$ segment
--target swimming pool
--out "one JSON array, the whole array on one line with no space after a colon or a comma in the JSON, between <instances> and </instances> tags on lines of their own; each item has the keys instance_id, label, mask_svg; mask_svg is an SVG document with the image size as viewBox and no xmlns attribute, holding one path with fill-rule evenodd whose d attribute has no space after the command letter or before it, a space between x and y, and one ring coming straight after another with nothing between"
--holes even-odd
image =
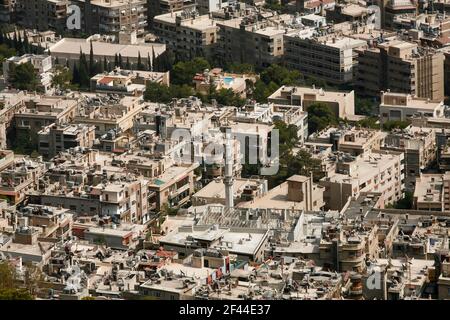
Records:
<instances>
[{"instance_id":1,"label":"swimming pool","mask_svg":"<svg viewBox=\"0 0 450 320\"><path fill-rule=\"evenodd\" d=\"M231 85L231 84L234 80L234 78L232 77L224 77L223 80L226 86L227 84L227 86Z\"/></svg>"}]
</instances>

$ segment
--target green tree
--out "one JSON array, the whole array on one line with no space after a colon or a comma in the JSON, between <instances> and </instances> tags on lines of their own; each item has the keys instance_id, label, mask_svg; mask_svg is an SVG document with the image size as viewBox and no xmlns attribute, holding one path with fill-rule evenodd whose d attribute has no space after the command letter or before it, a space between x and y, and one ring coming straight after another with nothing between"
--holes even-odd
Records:
<instances>
[{"instance_id":1,"label":"green tree","mask_svg":"<svg viewBox=\"0 0 450 320\"><path fill-rule=\"evenodd\" d=\"M37 75L33 65L29 61L28 63L18 64L20 65L10 64L10 81L14 87L20 90L24 90L33 91L37 90L39 83Z\"/></svg>"},{"instance_id":2,"label":"green tree","mask_svg":"<svg viewBox=\"0 0 450 320\"><path fill-rule=\"evenodd\" d=\"M326 104L319 102L311 104L307 109L308 115L308 125L309 133L312 133L320 131L324 129L330 125L334 125L338 124L338 120L336 116Z\"/></svg>"},{"instance_id":3,"label":"green tree","mask_svg":"<svg viewBox=\"0 0 450 320\"><path fill-rule=\"evenodd\" d=\"M83 53L80 54L79 65L79 82L80 88L86 89L90 87L90 86L89 65L86 59L86 55Z\"/></svg>"},{"instance_id":4,"label":"green tree","mask_svg":"<svg viewBox=\"0 0 450 320\"><path fill-rule=\"evenodd\" d=\"M172 74L172 80L173 84L181 85L186 84L192 84L193 78L196 73L202 73L206 69L210 68L208 61L203 58L196 58L190 61L179 62L174 65ZM162 70L157 70L160 71Z\"/></svg>"},{"instance_id":5,"label":"green tree","mask_svg":"<svg viewBox=\"0 0 450 320\"><path fill-rule=\"evenodd\" d=\"M254 66L251 64L246 64L248 63L241 64L233 63L228 66L227 69L230 72L242 74L247 73L254 73Z\"/></svg>"},{"instance_id":6,"label":"green tree","mask_svg":"<svg viewBox=\"0 0 450 320\"><path fill-rule=\"evenodd\" d=\"M96 74L96 64L94 60L94 56L93 45L92 41L90 41L90 46L89 63L89 76L92 77Z\"/></svg>"},{"instance_id":7,"label":"green tree","mask_svg":"<svg viewBox=\"0 0 450 320\"><path fill-rule=\"evenodd\" d=\"M64 90L70 88L73 77L73 76L69 69L66 67L57 66L55 69L55 73L52 79L52 86L56 88L62 89Z\"/></svg>"},{"instance_id":8,"label":"green tree","mask_svg":"<svg viewBox=\"0 0 450 320\"><path fill-rule=\"evenodd\" d=\"M389 131L393 130L394 129L404 129L410 125L410 122L406 121L394 120L390 120L385 122L384 122L382 127L383 127L384 130Z\"/></svg>"},{"instance_id":9,"label":"green tree","mask_svg":"<svg viewBox=\"0 0 450 320\"><path fill-rule=\"evenodd\" d=\"M252 98L258 102L263 103L267 102L267 98L277 90L280 86L274 82L270 82L269 84L265 84L262 80L257 80L255 84L252 91Z\"/></svg>"},{"instance_id":10,"label":"green tree","mask_svg":"<svg viewBox=\"0 0 450 320\"><path fill-rule=\"evenodd\" d=\"M276 11L280 11L284 8L283 7L279 0L266 0L264 6L264 8Z\"/></svg>"},{"instance_id":11,"label":"green tree","mask_svg":"<svg viewBox=\"0 0 450 320\"><path fill-rule=\"evenodd\" d=\"M356 124L356 126L373 129L380 129L380 125L378 122L378 118L374 117L367 117L363 119L358 121Z\"/></svg>"},{"instance_id":12,"label":"green tree","mask_svg":"<svg viewBox=\"0 0 450 320\"><path fill-rule=\"evenodd\" d=\"M145 67L143 63L142 62L141 54L139 50L138 55L137 69L140 70L144 71L145 69Z\"/></svg>"},{"instance_id":13,"label":"green tree","mask_svg":"<svg viewBox=\"0 0 450 320\"><path fill-rule=\"evenodd\" d=\"M3 261L1 262L0 263L0 290L11 289L15 287L15 282L16 274L14 269L7 261Z\"/></svg>"},{"instance_id":14,"label":"green tree","mask_svg":"<svg viewBox=\"0 0 450 320\"><path fill-rule=\"evenodd\" d=\"M210 95L210 99L214 99L216 100L218 104L226 106L236 106L241 107L246 104L245 103L245 99L243 99L231 89L227 89L223 88L217 91L215 89L214 92Z\"/></svg>"},{"instance_id":15,"label":"green tree","mask_svg":"<svg viewBox=\"0 0 450 320\"><path fill-rule=\"evenodd\" d=\"M34 298L27 290L23 289L6 289L4 290L0 290L0 300L33 300Z\"/></svg>"},{"instance_id":16,"label":"green tree","mask_svg":"<svg viewBox=\"0 0 450 320\"><path fill-rule=\"evenodd\" d=\"M355 113L361 115L372 116L376 114L376 112L377 104L372 101L373 100L368 99L364 99L359 97L355 97Z\"/></svg>"},{"instance_id":17,"label":"green tree","mask_svg":"<svg viewBox=\"0 0 450 320\"><path fill-rule=\"evenodd\" d=\"M171 97L170 90L169 92L169 87L166 86L158 83L157 83L152 82L147 84L146 89L144 94L144 98L146 101L155 102L159 102L166 103L170 101Z\"/></svg>"},{"instance_id":18,"label":"green tree","mask_svg":"<svg viewBox=\"0 0 450 320\"><path fill-rule=\"evenodd\" d=\"M188 85L184 84L186 85L172 85L169 87L170 99L171 101L172 99L173 98L186 98L193 95L194 93L194 91L192 87Z\"/></svg>"},{"instance_id":19,"label":"green tree","mask_svg":"<svg viewBox=\"0 0 450 320\"><path fill-rule=\"evenodd\" d=\"M273 82L279 86L284 85L297 85L302 84L303 79L301 74L296 70L289 70L282 66L276 64L272 64L261 73L261 79L265 84L269 84Z\"/></svg>"}]
</instances>

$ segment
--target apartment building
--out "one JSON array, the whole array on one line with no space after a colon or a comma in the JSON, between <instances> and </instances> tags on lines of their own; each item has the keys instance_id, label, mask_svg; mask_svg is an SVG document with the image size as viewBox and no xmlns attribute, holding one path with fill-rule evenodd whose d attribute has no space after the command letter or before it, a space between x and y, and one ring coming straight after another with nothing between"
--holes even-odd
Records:
<instances>
[{"instance_id":1,"label":"apartment building","mask_svg":"<svg viewBox=\"0 0 450 320\"><path fill-rule=\"evenodd\" d=\"M382 42L375 47L371 47L358 52L358 64L355 81L357 87L357 91L366 96L378 97L381 91L391 90L393 92L405 93L413 95L420 98L424 98L434 100L441 100L444 96L444 54L433 49L420 47L415 43L398 40Z\"/></svg>"},{"instance_id":2,"label":"apartment building","mask_svg":"<svg viewBox=\"0 0 450 320\"><path fill-rule=\"evenodd\" d=\"M367 19L371 10L365 6L358 4L360 3L341 2L343 3L337 3L332 7L324 10L325 12L327 21L332 21L335 23L351 22L352 23L364 23Z\"/></svg>"},{"instance_id":3,"label":"apartment building","mask_svg":"<svg viewBox=\"0 0 450 320\"><path fill-rule=\"evenodd\" d=\"M354 67L357 62L357 54L354 49L367 47L366 41L343 36L331 35L315 37L306 37L302 35L297 31L284 34L285 55L284 59L288 67L299 71L306 76L320 79L332 84L339 85L349 83L353 81L353 77Z\"/></svg>"},{"instance_id":4,"label":"apartment building","mask_svg":"<svg viewBox=\"0 0 450 320\"><path fill-rule=\"evenodd\" d=\"M15 20L14 19L15 10L16 0L3 0L1 4L0 5L0 23L4 23L6 24L10 23Z\"/></svg>"},{"instance_id":5,"label":"apartment building","mask_svg":"<svg viewBox=\"0 0 450 320\"><path fill-rule=\"evenodd\" d=\"M113 96L105 96L103 100L96 99L95 95L89 95L87 94L81 97L81 107L74 118L74 123L93 125L95 126L95 135L100 136L106 134L111 130L117 130L117 132L125 132L133 127L135 117L137 116L144 106L143 97L126 96L122 98L116 98Z\"/></svg>"},{"instance_id":6,"label":"apartment building","mask_svg":"<svg viewBox=\"0 0 450 320\"><path fill-rule=\"evenodd\" d=\"M119 68L114 69L116 70L95 75L91 79L91 91L100 93L119 94L136 96L142 95L145 91L147 84L152 83L157 83L169 86L169 72L159 72L128 70L122 70Z\"/></svg>"},{"instance_id":7,"label":"apartment building","mask_svg":"<svg viewBox=\"0 0 450 320\"><path fill-rule=\"evenodd\" d=\"M159 37L160 41L176 52L176 54L185 59L192 59L199 56L209 57L212 53L212 48L217 40L217 32L218 28L215 21L208 15L201 15L194 9L187 9L182 11L172 12L153 17L153 21L154 33Z\"/></svg>"},{"instance_id":8,"label":"apartment building","mask_svg":"<svg viewBox=\"0 0 450 320\"><path fill-rule=\"evenodd\" d=\"M47 159L53 158L58 152L68 150L66 149L77 147L84 147L89 148L93 145L95 137L95 126L80 124L76 125L72 124L68 125L58 125L55 123L44 128L38 132L38 152Z\"/></svg>"},{"instance_id":9,"label":"apartment building","mask_svg":"<svg viewBox=\"0 0 450 320\"><path fill-rule=\"evenodd\" d=\"M148 191L147 186L148 180L144 179L130 179L127 181L115 181L111 183L101 184L92 187L91 194L98 196L101 207L101 215L113 217L119 221L135 223L144 221L145 223L148 210Z\"/></svg>"},{"instance_id":10,"label":"apartment building","mask_svg":"<svg viewBox=\"0 0 450 320\"><path fill-rule=\"evenodd\" d=\"M72 0L16 0L16 4L15 6L17 23L24 27L31 29L37 29L42 31L51 29L62 33L65 30L68 16L67 12Z\"/></svg>"},{"instance_id":11,"label":"apartment building","mask_svg":"<svg viewBox=\"0 0 450 320\"><path fill-rule=\"evenodd\" d=\"M23 104L26 97L26 93L22 91L18 92L14 90L10 91L4 90L0 98L0 117L3 121L0 121L0 148L7 149L7 135L13 127L14 121L14 116L16 112L23 108Z\"/></svg>"},{"instance_id":12,"label":"apartment building","mask_svg":"<svg viewBox=\"0 0 450 320\"><path fill-rule=\"evenodd\" d=\"M443 49L442 51L444 54L444 91L445 95L449 95L450 93L450 51Z\"/></svg>"},{"instance_id":13,"label":"apartment building","mask_svg":"<svg viewBox=\"0 0 450 320\"><path fill-rule=\"evenodd\" d=\"M314 183L311 177L297 175L293 175L280 185L268 190L268 192L256 198L249 202L242 202L238 205L240 208L261 209L269 209L278 210L282 209L286 210L290 209L294 210L319 211L325 206L324 200L325 196L323 187Z\"/></svg>"},{"instance_id":14,"label":"apartment building","mask_svg":"<svg viewBox=\"0 0 450 320\"><path fill-rule=\"evenodd\" d=\"M311 87L302 87L282 86L270 96L268 98L268 102L278 105L284 105L303 106L303 111L307 112L309 105L316 103L322 103L327 105L337 117L344 118L354 116L354 91L344 92L346 91L337 91L325 90L321 88Z\"/></svg>"},{"instance_id":15,"label":"apartment building","mask_svg":"<svg viewBox=\"0 0 450 320\"><path fill-rule=\"evenodd\" d=\"M381 25L384 29L395 30L395 26L396 26L395 22L397 18L402 17L409 14L416 15L418 12L417 8L417 4L413 1L407 0L390 0L386 1L381 1L382 6L382 10L381 19L382 17Z\"/></svg>"},{"instance_id":16,"label":"apartment building","mask_svg":"<svg viewBox=\"0 0 450 320\"><path fill-rule=\"evenodd\" d=\"M319 184L325 188L324 195L324 199L329 209L336 210L341 210L350 197L356 197L363 192L376 192L381 194L385 205L391 204L397 201L403 197L404 181L404 166L403 161L404 157L403 153L397 152L390 152L373 150L371 153L365 153L356 157L346 156L337 156L336 170L320 180Z\"/></svg>"},{"instance_id":17,"label":"apartment building","mask_svg":"<svg viewBox=\"0 0 450 320\"><path fill-rule=\"evenodd\" d=\"M381 92L381 101L379 109L381 122L390 121L404 121L409 120L414 117L419 117L421 116L435 118L444 118L444 109L445 109L443 101L439 100L435 101L431 101L427 98L422 98L414 96L410 94L402 93L398 93L389 91L387 92Z\"/></svg>"},{"instance_id":18,"label":"apartment building","mask_svg":"<svg viewBox=\"0 0 450 320\"><path fill-rule=\"evenodd\" d=\"M407 30L408 36L416 41L420 41L425 45L441 47L446 45L448 42L447 38L450 32L450 18L444 15L433 13L424 13L418 14L416 12L408 14L403 14L395 16L393 20L393 29L396 30L402 29Z\"/></svg>"},{"instance_id":19,"label":"apartment building","mask_svg":"<svg viewBox=\"0 0 450 320\"><path fill-rule=\"evenodd\" d=\"M147 26L147 0L69 0L74 4L80 7L82 13L81 26L82 30L89 34L117 34L122 31L131 32L135 30L138 36L143 35Z\"/></svg>"},{"instance_id":20,"label":"apartment building","mask_svg":"<svg viewBox=\"0 0 450 320\"><path fill-rule=\"evenodd\" d=\"M413 199L413 203L414 209L418 210L433 211L443 211L445 207L444 198L444 179L445 175L439 174L421 174L416 178ZM450 202L450 200L446 199L447 202Z\"/></svg>"},{"instance_id":21,"label":"apartment building","mask_svg":"<svg viewBox=\"0 0 450 320\"><path fill-rule=\"evenodd\" d=\"M25 130L33 134L39 132L43 127L53 123L62 124L70 122L75 118L78 102L74 99L69 99L65 97L33 95L27 95L24 100L22 108L17 111L14 115L14 124L16 129Z\"/></svg>"},{"instance_id":22,"label":"apartment building","mask_svg":"<svg viewBox=\"0 0 450 320\"><path fill-rule=\"evenodd\" d=\"M361 128L340 129L332 127L323 130L323 131L315 133L309 136L308 143L325 146L325 145L329 144L332 152L337 151L346 153L352 156L357 156L366 153L368 153L372 150L379 150L387 133L378 130Z\"/></svg>"},{"instance_id":23,"label":"apartment building","mask_svg":"<svg viewBox=\"0 0 450 320\"><path fill-rule=\"evenodd\" d=\"M52 65L52 60L51 56L45 55L25 54L21 56L14 56L9 58L3 62L3 73L4 85L10 85L10 70L12 69L12 65L18 66L19 65L29 63L33 66L37 76L38 82L37 89L42 92L47 93L52 93L52 80L53 74L51 73Z\"/></svg>"},{"instance_id":24,"label":"apartment building","mask_svg":"<svg viewBox=\"0 0 450 320\"><path fill-rule=\"evenodd\" d=\"M434 129L409 126L404 131L397 130L387 135L385 138L381 148L383 150L390 150L404 153L405 161L405 184L406 190L410 191L414 190L416 178L420 176L421 171L428 167L436 158L436 137Z\"/></svg>"},{"instance_id":25,"label":"apartment building","mask_svg":"<svg viewBox=\"0 0 450 320\"><path fill-rule=\"evenodd\" d=\"M264 260L264 252L268 239L269 231L264 229L244 228L233 228L221 227L217 225L210 225L194 226L181 226L166 235L160 239L160 244L167 250L172 250L177 251L180 257L188 257L194 250L202 248L209 249L226 249L229 253L237 255L239 260L261 262ZM189 245L185 244L189 241Z\"/></svg>"},{"instance_id":26,"label":"apartment building","mask_svg":"<svg viewBox=\"0 0 450 320\"><path fill-rule=\"evenodd\" d=\"M281 19L265 20L260 20L255 16L249 16L247 17L241 17L217 22L217 26L219 27L216 51L223 61L233 63L249 63L261 67L267 67L273 63L280 62L284 52L284 41L283 36L288 28Z\"/></svg>"},{"instance_id":27,"label":"apartment building","mask_svg":"<svg viewBox=\"0 0 450 320\"><path fill-rule=\"evenodd\" d=\"M257 179L251 179L235 178L233 186L234 190L234 204L245 201L251 201L264 195L268 191L267 180ZM192 196L192 202L194 206L199 206L207 204L221 204L226 205L225 185L223 179L214 179L208 184Z\"/></svg>"},{"instance_id":28,"label":"apartment building","mask_svg":"<svg viewBox=\"0 0 450 320\"><path fill-rule=\"evenodd\" d=\"M148 7L149 9L147 13L148 19L148 23L150 27L153 27L153 21L154 17L159 15L178 11L192 8L196 6L193 0L147 0ZM205 14L203 11L201 14Z\"/></svg>"},{"instance_id":29,"label":"apartment building","mask_svg":"<svg viewBox=\"0 0 450 320\"><path fill-rule=\"evenodd\" d=\"M194 178L195 176L194 171L199 165L197 162L189 165L174 165L169 167L151 180L149 184L149 188L150 192L154 192L156 197L156 210L159 211L164 208L164 205L168 205L169 208L178 208L187 203L194 192Z\"/></svg>"},{"instance_id":30,"label":"apartment building","mask_svg":"<svg viewBox=\"0 0 450 320\"><path fill-rule=\"evenodd\" d=\"M15 159L9 166L0 172L0 196L8 201L10 204L14 205L23 201L27 192L38 188L38 180L43 175L46 170L45 164L38 160L33 160L23 157Z\"/></svg>"},{"instance_id":31,"label":"apartment building","mask_svg":"<svg viewBox=\"0 0 450 320\"><path fill-rule=\"evenodd\" d=\"M446 172L443 176L442 181L443 179L443 191L444 195L443 198L444 206L443 210L446 211L450 211L450 173L448 172Z\"/></svg>"}]
</instances>

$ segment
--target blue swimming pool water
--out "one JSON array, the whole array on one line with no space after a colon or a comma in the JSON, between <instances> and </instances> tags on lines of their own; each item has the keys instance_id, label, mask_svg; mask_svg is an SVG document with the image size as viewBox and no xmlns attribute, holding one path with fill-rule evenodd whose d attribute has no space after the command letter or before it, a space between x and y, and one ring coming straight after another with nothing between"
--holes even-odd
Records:
<instances>
[{"instance_id":1,"label":"blue swimming pool water","mask_svg":"<svg viewBox=\"0 0 450 320\"><path fill-rule=\"evenodd\" d=\"M235 79L232 77L224 77L223 80L226 85L230 85L233 81Z\"/></svg>"}]
</instances>

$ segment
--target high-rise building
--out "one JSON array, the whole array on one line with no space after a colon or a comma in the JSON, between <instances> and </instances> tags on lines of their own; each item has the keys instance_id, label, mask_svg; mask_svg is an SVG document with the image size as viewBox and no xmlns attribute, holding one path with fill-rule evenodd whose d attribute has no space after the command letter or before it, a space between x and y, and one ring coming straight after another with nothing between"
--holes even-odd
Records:
<instances>
[{"instance_id":1,"label":"high-rise building","mask_svg":"<svg viewBox=\"0 0 450 320\"><path fill-rule=\"evenodd\" d=\"M285 55L285 59L286 63L289 68L296 69L306 76L317 78L333 84L344 84L353 81L353 69L356 63L356 59L357 55L354 49L366 46L366 42L362 40L345 37L334 36L311 37L305 37L299 34L298 29L294 32L290 33L284 35Z\"/></svg>"},{"instance_id":2,"label":"high-rise building","mask_svg":"<svg viewBox=\"0 0 450 320\"><path fill-rule=\"evenodd\" d=\"M194 9L181 11L172 12L154 17L153 24L155 34L160 38L160 42L165 43L167 47L175 51L180 58L191 59L200 56L204 56L208 57L211 53L212 47L216 42L217 38L217 29L216 22L207 15L199 15L198 11Z\"/></svg>"},{"instance_id":3,"label":"high-rise building","mask_svg":"<svg viewBox=\"0 0 450 320\"><path fill-rule=\"evenodd\" d=\"M358 55L358 65L355 80L356 88L362 95L378 97L381 91L390 89L392 92L407 93L420 98L425 98L433 100L441 100L444 96L444 54L433 49L428 49L420 48L417 44L398 40L394 40L379 44L375 47L371 47L360 51Z\"/></svg>"}]
</instances>

